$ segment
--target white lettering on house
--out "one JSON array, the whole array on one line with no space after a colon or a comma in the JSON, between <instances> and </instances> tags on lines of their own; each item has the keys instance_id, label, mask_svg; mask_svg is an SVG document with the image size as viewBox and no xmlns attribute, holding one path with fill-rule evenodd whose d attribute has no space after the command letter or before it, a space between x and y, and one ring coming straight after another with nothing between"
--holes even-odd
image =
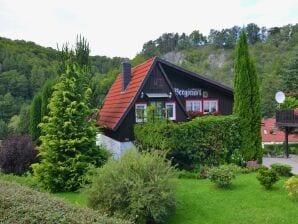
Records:
<instances>
[{"instance_id":1,"label":"white lettering on house","mask_svg":"<svg viewBox=\"0 0 298 224\"><path fill-rule=\"evenodd\" d=\"M184 89L174 88L175 93L179 96L184 96L186 98L190 96L201 96L202 94L202 90L200 89L195 88L189 89L191 88L187 89Z\"/></svg>"}]
</instances>

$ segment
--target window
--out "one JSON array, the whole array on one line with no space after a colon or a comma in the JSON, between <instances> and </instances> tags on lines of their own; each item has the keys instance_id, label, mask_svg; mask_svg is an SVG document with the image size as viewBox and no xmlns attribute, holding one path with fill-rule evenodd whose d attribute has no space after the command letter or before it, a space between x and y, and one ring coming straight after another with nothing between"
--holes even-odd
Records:
<instances>
[{"instance_id":1,"label":"window","mask_svg":"<svg viewBox=\"0 0 298 224\"><path fill-rule=\"evenodd\" d=\"M169 120L176 120L176 106L175 102L167 102L166 104L165 102L166 111L166 115Z\"/></svg>"},{"instance_id":2,"label":"window","mask_svg":"<svg viewBox=\"0 0 298 224\"><path fill-rule=\"evenodd\" d=\"M160 119L164 119L165 115L164 110L164 101L152 101L151 100L150 105L155 107L154 116L155 118Z\"/></svg>"},{"instance_id":3,"label":"window","mask_svg":"<svg viewBox=\"0 0 298 224\"><path fill-rule=\"evenodd\" d=\"M204 100L203 102L204 114L217 112L218 110L218 101L216 100Z\"/></svg>"},{"instance_id":4,"label":"window","mask_svg":"<svg viewBox=\"0 0 298 224\"><path fill-rule=\"evenodd\" d=\"M187 113L189 111L201 112L202 110L202 104L201 100L187 100L186 103L186 109Z\"/></svg>"},{"instance_id":5,"label":"window","mask_svg":"<svg viewBox=\"0 0 298 224\"><path fill-rule=\"evenodd\" d=\"M268 132L265 128L263 132L264 132L264 135L267 135L268 133Z\"/></svg>"},{"instance_id":6,"label":"window","mask_svg":"<svg viewBox=\"0 0 298 224\"><path fill-rule=\"evenodd\" d=\"M135 112L136 122L138 123L147 121L146 120L146 112L147 104L145 103L136 103L135 106Z\"/></svg>"}]
</instances>

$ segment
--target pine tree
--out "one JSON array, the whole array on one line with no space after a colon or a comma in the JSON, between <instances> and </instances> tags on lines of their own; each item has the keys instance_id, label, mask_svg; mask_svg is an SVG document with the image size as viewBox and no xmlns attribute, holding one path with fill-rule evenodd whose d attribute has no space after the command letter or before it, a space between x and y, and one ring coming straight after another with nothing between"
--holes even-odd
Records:
<instances>
[{"instance_id":1,"label":"pine tree","mask_svg":"<svg viewBox=\"0 0 298 224\"><path fill-rule=\"evenodd\" d=\"M240 117L241 121L240 126L241 124L242 136L241 149L243 157L246 161L254 159L261 161L262 157L261 138L260 130L261 120L260 101L260 97L259 82L254 63L252 59L249 54L247 40L246 36L244 32L242 32L236 48L235 55L235 68L234 91L234 105L233 112Z\"/></svg>"},{"instance_id":2,"label":"pine tree","mask_svg":"<svg viewBox=\"0 0 298 224\"><path fill-rule=\"evenodd\" d=\"M61 76L56 86L49 105L49 116L44 117L44 121L41 124L42 134L40 138L42 143L39 148L41 163L33 165L34 173L45 188L53 192L60 191L72 191L77 189L86 181L84 176L87 171L90 164L97 166L101 165L102 160L100 148L96 147L95 142L96 129L94 124L88 121L88 117L91 113L89 106L89 100L91 92L87 85L85 70L81 68L70 58L66 63L66 71Z\"/></svg>"},{"instance_id":3,"label":"pine tree","mask_svg":"<svg viewBox=\"0 0 298 224\"><path fill-rule=\"evenodd\" d=\"M41 103L42 105L41 93L37 93L34 97L31 103L30 108L29 128L29 131L33 140L35 141L38 140L38 139L40 135L40 127L38 126L40 123L42 118L41 115Z\"/></svg>"}]
</instances>

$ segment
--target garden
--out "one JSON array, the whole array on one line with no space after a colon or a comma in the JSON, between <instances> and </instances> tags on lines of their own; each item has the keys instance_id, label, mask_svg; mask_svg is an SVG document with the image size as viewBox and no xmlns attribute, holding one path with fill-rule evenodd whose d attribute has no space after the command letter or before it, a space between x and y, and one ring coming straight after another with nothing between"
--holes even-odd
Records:
<instances>
[{"instance_id":1,"label":"garden","mask_svg":"<svg viewBox=\"0 0 298 224\"><path fill-rule=\"evenodd\" d=\"M0 151L0 222L5 224L14 223L131 223L143 224L164 223L174 224L182 223L297 223L298 217L297 209L298 203L298 176L292 175L292 167L282 164L273 164L269 167L261 166L263 154L260 136L260 114L258 89L250 93L257 85L257 78L252 61L249 57L245 34L242 32L236 52L236 57L239 61L236 65L235 97L234 114L227 116L210 116L197 117L187 122L177 123L170 121L149 122L135 125L134 130L136 148L126 150L120 158L114 160L107 149L95 145L95 134L98 130L95 125L89 105L91 92L88 86L88 63L83 59L88 59L88 46L84 40L80 40L75 51L64 48L62 52L63 59L59 81L33 101L31 109L34 115L31 120L31 135L11 136L1 142ZM49 102L44 115L39 116L44 101ZM251 80L251 88L242 88L247 85L246 79ZM243 80L239 75L252 75Z\"/></svg>"}]
</instances>

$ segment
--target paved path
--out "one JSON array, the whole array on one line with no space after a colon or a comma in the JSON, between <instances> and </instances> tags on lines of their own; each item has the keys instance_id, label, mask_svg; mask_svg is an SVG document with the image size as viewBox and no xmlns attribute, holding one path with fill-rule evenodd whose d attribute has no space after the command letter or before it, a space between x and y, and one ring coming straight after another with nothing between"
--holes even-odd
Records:
<instances>
[{"instance_id":1,"label":"paved path","mask_svg":"<svg viewBox=\"0 0 298 224\"><path fill-rule=\"evenodd\" d=\"M290 157L288 158L278 158L264 157L263 160L263 165L267 166L268 168L271 164L275 163L278 163L291 165L293 169L292 168L292 173L297 174L298 174L298 155L290 155Z\"/></svg>"}]
</instances>

